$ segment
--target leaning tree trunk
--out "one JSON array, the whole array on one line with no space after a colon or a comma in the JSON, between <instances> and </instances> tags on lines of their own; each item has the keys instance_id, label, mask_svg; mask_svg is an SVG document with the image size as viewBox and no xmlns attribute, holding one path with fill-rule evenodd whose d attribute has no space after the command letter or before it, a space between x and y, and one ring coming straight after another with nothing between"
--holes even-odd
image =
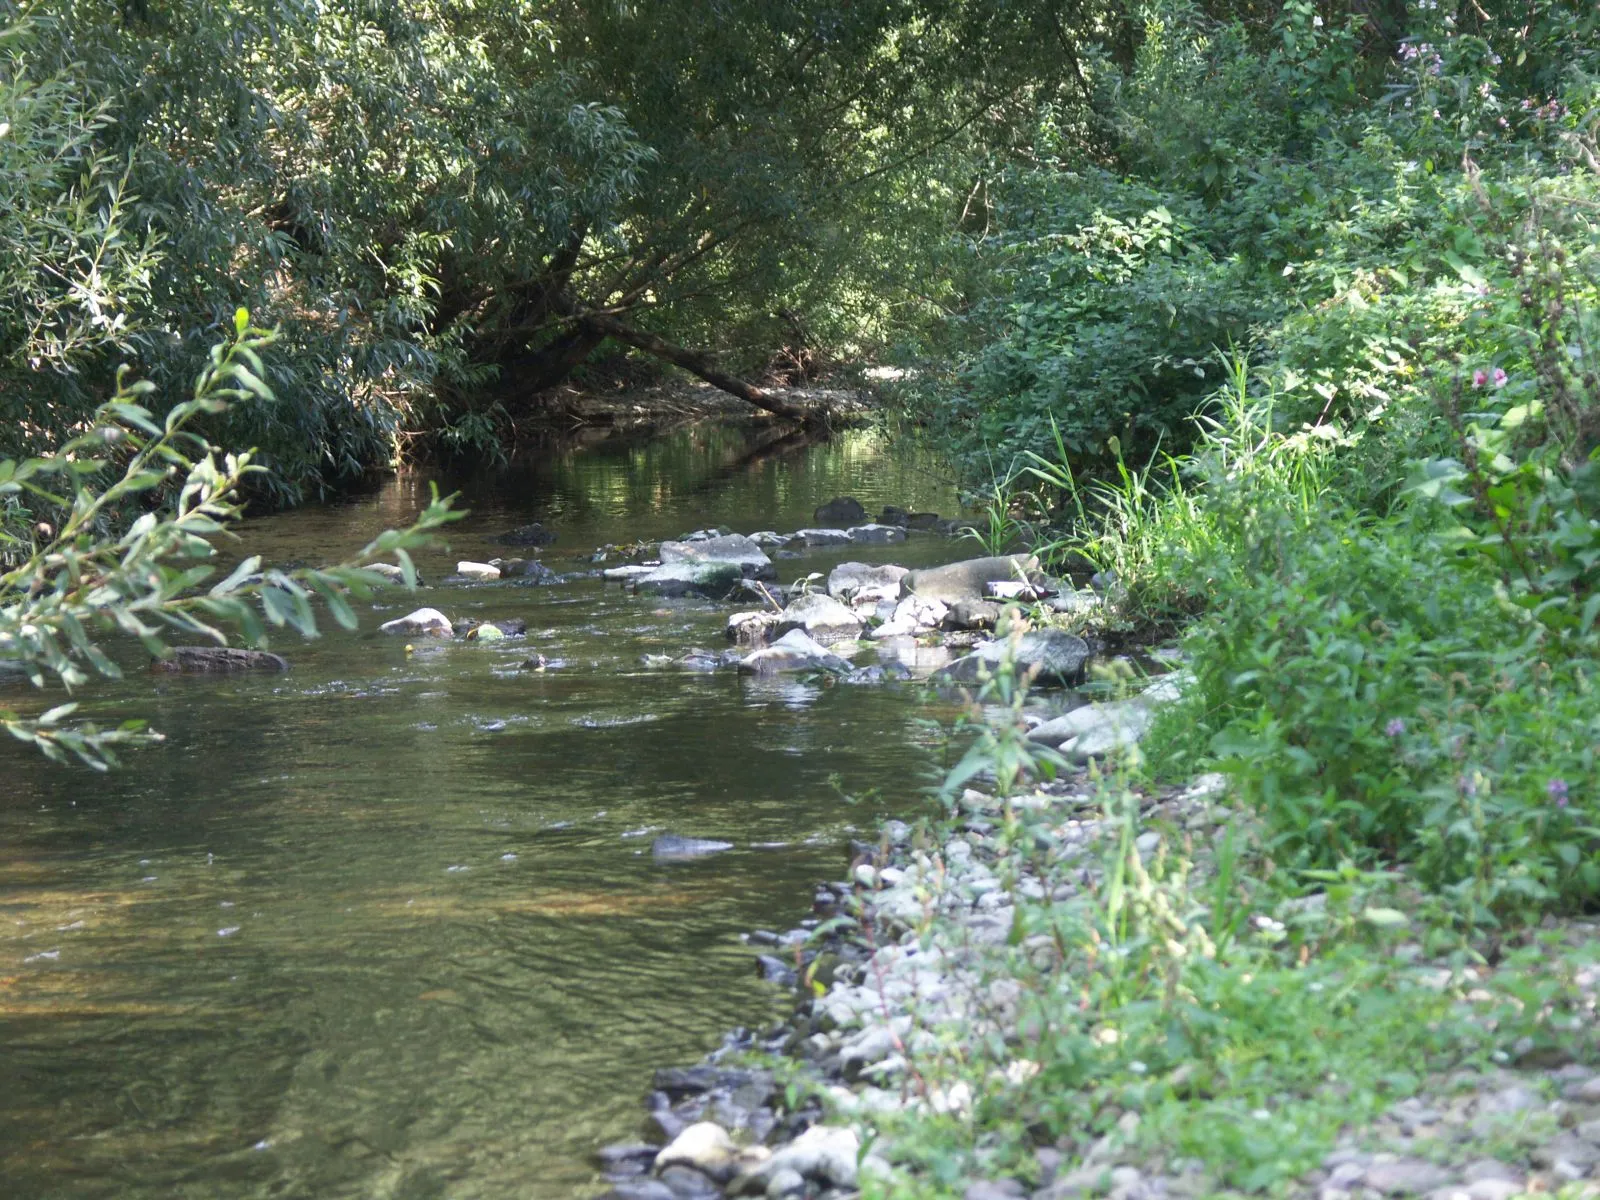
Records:
<instances>
[{"instance_id":1,"label":"leaning tree trunk","mask_svg":"<svg viewBox=\"0 0 1600 1200\"><path fill-rule=\"evenodd\" d=\"M820 417L791 406L769 392L717 369L707 356L670 342L656 335L632 327L606 314L584 314L578 318L582 327L602 334L678 366L720 389L772 414L805 425L815 424Z\"/></svg>"}]
</instances>

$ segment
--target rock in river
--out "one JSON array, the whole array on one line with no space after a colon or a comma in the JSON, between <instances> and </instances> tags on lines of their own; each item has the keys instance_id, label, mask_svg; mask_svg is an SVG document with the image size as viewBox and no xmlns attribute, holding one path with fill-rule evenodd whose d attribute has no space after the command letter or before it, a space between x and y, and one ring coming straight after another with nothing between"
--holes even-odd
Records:
<instances>
[{"instance_id":1,"label":"rock in river","mask_svg":"<svg viewBox=\"0 0 1600 1200\"><path fill-rule=\"evenodd\" d=\"M820 593L807 593L797 597L786 607L776 628L780 636L794 630L800 630L810 637L822 643L856 639L861 635L864 623L854 611L836 599Z\"/></svg>"},{"instance_id":2,"label":"rock in river","mask_svg":"<svg viewBox=\"0 0 1600 1200\"><path fill-rule=\"evenodd\" d=\"M407 615L380 625L379 631L386 634L406 634L430 636L451 637L454 631L451 621L441 612L432 608L421 608Z\"/></svg>"},{"instance_id":3,"label":"rock in river","mask_svg":"<svg viewBox=\"0 0 1600 1200\"><path fill-rule=\"evenodd\" d=\"M864 524L870 519L869 513L861 503L852 497L838 497L818 507L813 514L815 524L819 526L834 526L843 527Z\"/></svg>"},{"instance_id":4,"label":"rock in river","mask_svg":"<svg viewBox=\"0 0 1600 1200\"><path fill-rule=\"evenodd\" d=\"M903 528L897 526L873 523L849 527L845 532L852 543L863 544L889 544L904 541L906 536Z\"/></svg>"},{"instance_id":5,"label":"rock in river","mask_svg":"<svg viewBox=\"0 0 1600 1200\"><path fill-rule=\"evenodd\" d=\"M940 601L948 605L965 600L976 601L986 599L987 584L996 581L1025 579L1039 568L1038 559L1032 556L1012 555L968 560L943 566L910 572L902 581L902 593Z\"/></svg>"},{"instance_id":6,"label":"rock in river","mask_svg":"<svg viewBox=\"0 0 1600 1200\"><path fill-rule=\"evenodd\" d=\"M1015 661L1019 671L1033 671L1035 683L1071 686L1081 682L1091 653L1084 639L1060 630L1047 629L1024 633L1015 639L1003 638L986 642L939 673L938 682L975 683L984 671L993 672L1014 644Z\"/></svg>"},{"instance_id":7,"label":"rock in river","mask_svg":"<svg viewBox=\"0 0 1600 1200\"><path fill-rule=\"evenodd\" d=\"M738 562L684 562L666 563L634 579L634 587L640 593L669 597L695 596L716 600L725 600L743 592L740 586L744 579L742 568Z\"/></svg>"},{"instance_id":8,"label":"rock in river","mask_svg":"<svg viewBox=\"0 0 1600 1200\"><path fill-rule=\"evenodd\" d=\"M849 534L845 528L808 528L799 530L791 537L787 544L790 548L815 548L846 545L851 541Z\"/></svg>"},{"instance_id":9,"label":"rock in river","mask_svg":"<svg viewBox=\"0 0 1600 1200\"><path fill-rule=\"evenodd\" d=\"M496 581L501 578L501 571L499 567L491 564L472 561L458 561L456 568L457 574L467 579L481 582Z\"/></svg>"},{"instance_id":10,"label":"rock in river","mask_svg":"<svg viewBox=\"0 0 1600 1200\"><path fill-rule=\"evenodd\" d=\"M827 585L828 594L836 599L852 602L871 600L898 599L901 580L909 573L906 568L892 564L874 565L857 562L848 562L837 565L828 576Z\"/></svg>"},{"instance_id":11,"label":"rock in river","mask_svg":"<svg viewBox=\"0 0 1600 1200\"><path fill-rule=\"evenodd\" d=\"M801 630L795 628L769 646L756 650L740 661L739 668L742 673L757 675L804 671L824 671L843 674L851 670L850 662L831 653Z\"/></svg>"},{"instance_id":12,"label":"rock in river","mask_svg":"<svg viewBox=\"0 0 1600 1200\"><path fill-rule=\"evenodd\" d=\"M180 646L170 648L170 656L154 661L150 669L160 672L192 674L205 673L226 673L257 670L284 671L289 670L289 663L283 657L263 651L238 648L203 646Z\"/></svg>"},{"instance_id":13,"label":"rock in river","mask_svg":"<svg viewBox=\"0 0 1600 1200\"><path fill-rule=\"evenodd\" d=\"M692 838L673 835L662 835L652 842L652 857L659 860L673 860L699 857L732 849L732 843L709 839Z\"/></svg>"},{"instance_id":14,"label":"rock in river","mask_svg":"<svg viewBox=\"0 0 1600 1200\"><path fill-rule=\"evenodd\" d=\"M405 586L405 574L403 569L397 564L379 562L369 564L363 569L380 576L389 584L397 586ZM420 572L414 572L414 579L417 586L426 586Z\"/></svg>"},{"instance_id":15,"label":"rock in river","mask_svg":"<svg viewBox=\"0 0 1600 1200\"><path fill-rule=\"evenodd\" d=\"M728 563L737 565L744 577L754 579L772 579L776 577L775 568L771 560L758 544L743 535L734 534L687 541L669 541L661 543L660 558L664 565L683 563Z\"/></svg>"}]
</instances>

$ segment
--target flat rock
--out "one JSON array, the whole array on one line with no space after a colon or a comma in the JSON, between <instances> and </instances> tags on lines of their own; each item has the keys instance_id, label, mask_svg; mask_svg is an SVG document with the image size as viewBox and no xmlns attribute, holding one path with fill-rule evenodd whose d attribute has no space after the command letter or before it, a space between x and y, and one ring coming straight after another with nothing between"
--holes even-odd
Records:
<instances>
[{"instance_id":1,"label":"flat rock","mask_svg":"<svg viewBox=\"0 0 1600 1200\"><path fill-rule=\"evenodd\" d=\"M873 523L848 527L846 533L850 541L857 544L891 544L904 541L906 536L905 530L899 526Z\"/></svg>"},{"instance_id":2,"label":"flat rock","mask_svg":"<svg viewBox=\"0 0 1600 1200\"><path fill-rule=\"evenodd\" d=\"M1003 606L994 600L962 600L950 605L943 623L948 628L960 630L993 630L999 621Z\"/></svg>"},{"instance_id":3,"label":"flat rock","mask_svg":"<svg viewBox=\"0 0 1600 1200\"><path fill-rule=\"evenodd\" d=\"M1048 629L1026 632L1014 638L996 639L979 645L972 653L957 660L939 674L939 682L974 683L985 673L994 671L1006 655L1013 653L1018 672L1032 672L1035 684L1073 686L1082 680L1091 653L1084 639L1060 630Z\"/></svg>"},{"instance_id":4,"label":"flat rock","mask_svg":"<svg viewBox=\"0 0 1600 1200\"><path fill-rule=\"evenodd\" d=\"M287 671L290 665L285 658L265 651L240 648L201 646L179 646L169 648L168 655L152 663L151 670L165 673L198 674L230 673L250 671Z\"/></svg>"},{"instance_id":5,"label":"flat rock","mask_svg":"<svg viewBox=\"0 0 1600 1200\"><path fill-rule=\"evenodd\" d=\"M727 563L737 565L745 579L772 579L777 575L772 561L759 544L744 535L733 534L712 536L691 541L669 541L661 543L660 556L663 565L682 563Z\"/></svg>"},{"instance_id":6,"label":"flat rock","mask_svg":"<svg viewBox=\"0 0 1600 1200\"><path fill-rule=\"evenodd\" d=\"M1403 1158L1393 1162L1373 1164L1366 1169L1364 1180L1366 1187L1387 1195L1422 1195L1444 1186L1452 1181L1452 1173L1427 1160Z\"/></svg>"},{"instance_id":7,"label":"flat rock","mask_svg":"<svg viewBox=\"0 0 1600 1200\"><path fill-rule=\"evenodd\" d=\"M831 596L820 593L806 593L792 600L783 612L775 630L779 637L794 630L799 630L820 643L857 639L860 635L865 624L853 610Z\"/></svg>"},{"instance_id":8,"label":"flat rock","mask_svg":"<svg viewBox=\"0 0 1600 1200\"><path fill-rule=\"evenodd\" d=\"M401 617L379 625L379 631L388 634L451 637L454 632L452 622L441 612L432 608L421 608Z\"/></svg>"},{"instance_id":9,"label":"flat rock","mask_svg":"<svg viewBox=\"0 0 1600 1200\"><path fill-rule=\"evenodd\" d=\"M662 835L652 842L652 857L658 860L677 860L701 857L733 849L733 843L711 839L692 838L673 835Z\"/></svg>"},{"instance_id":10,"label":"flat rock","mask_svg":"<svg viewBox=\"0 0 1600 1200\"><path fill-rule=\"evenodd\" d=\"M870 515L863 505L855 498L846 496L833 499L815 509L813 515L814 523L818 526L846 526L859 525L868 521Z\"/></svg>"},{"instance_id":11,"label":"flat rock","mask_svg":"<svg viewBox=\"0 0 1600 1200\"><path fill-rule=\"evenodd\" d=\"M809 671L824 671L832 673L848 673L852 668L848 661L830 652L801 630L795 628L770 645L756 650L740 661L739 668L742 673L762 675L779 673Z\"/></svg>"},{"instance_id":12,"label":"flat rock","mask_svg":"<svg viewBox=\"0 0 1600 1200\"><path fill-rule=\"evenodd\" d=\"M501 571L499 567L492 564L467 560L456 562L456 573L466 579L483 582L496 581L501 578Z\"/></svg>"},{"instance_id":13,"label":"flat rock","mask_svg":"<svg viewBox=\"0 0 1600 1200\"><path fill-rule=\"evenodd\" d=\"M965 600L984 600L987 595L987 587L991 582L1012 580L1025 581L1040 568L1035 556L1010 555L968 560L933 568L911 571L902 579L902 595L915 595L949 604Z\"/></svg>"},{"instance_id":14,"label":"flat rock","mask_svg":"<svg viewBox=\"0 0 1600 1200\"><path fill-rule=\"evenodd\" d=\"M814 548L846 545L851 543L848 532L841 528L808 528L796 531L785 545L791 548L799 547Z\"/></svg>"},{"instance_id":15,"label":"flat rock","mask_svg":"<svg viewBox=\"0 0 1600 1200\"><path fill-rule=\"evenodd\" d=\"M714 561L665 563L646 574L633 577L633 586L637 592L669 598L694 596L707 599L724 600L737 594L745 577L741 563Z\"/></svg>"}]
</instances>

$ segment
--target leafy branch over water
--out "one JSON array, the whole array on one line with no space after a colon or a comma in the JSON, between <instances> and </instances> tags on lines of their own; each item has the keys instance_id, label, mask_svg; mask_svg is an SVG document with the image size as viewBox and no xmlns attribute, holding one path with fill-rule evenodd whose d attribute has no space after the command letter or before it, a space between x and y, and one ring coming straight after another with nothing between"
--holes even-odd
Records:
<instances>
[{"instance_id":1,"label":"leafy branch over water","mask_svg":"<svg viewBox=\"0 0 1600 1200\"><path fill-rule=\"evenodd\" d=\"M243 514L242 486L262 470L249 452L229 453L213 445L197 426L251 396L272 403L259 352L275 341L275 332L254 327L240 308L232 337L214 346L190 397L158 419L141 401L156 389L119 373L116 394L96 411L87 429L52 453L34 459L0 461L0 496L10 528L0 527L0 550L16 563L0 577L0 666L26 675L36 688L55 680L70 691L98 675L118 679L123 670L102 648L103 635L116 631L135 637L157 658L168 654L168 636L174 632L227 646L232 628L246 644L261 644L270 628L289 627L308 639L318 635L317 597L340 626L354 630L358 622L348 597L366 598L388 581L370 565L392 556L410 589L417 579L409 552L428 543L431 533L464 515L436 493L412 526L385 531L347 560L328 568L263 569L259 555L247 557L217 583L217 536L234 537L228 528ZM92 723L66 724L78 705L66 702L31 720L0 705L0 727L58 762L70 753L97 770L116 763L115 748L160 739L136 719L107 730Z\"/></svg>"}]
</instances>

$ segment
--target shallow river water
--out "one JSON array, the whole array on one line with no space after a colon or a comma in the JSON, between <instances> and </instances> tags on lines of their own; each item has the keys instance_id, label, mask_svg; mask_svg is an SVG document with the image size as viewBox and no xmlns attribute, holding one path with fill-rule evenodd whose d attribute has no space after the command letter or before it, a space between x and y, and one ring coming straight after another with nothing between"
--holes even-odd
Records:
<instances>
[{"instance_id":1,"label":"shallow river water","mask_svg":"<svg viewBox=\"0 0 1600 1200\"><path fill-rule=\"evenodd\" d=\"M783 997L758 979L740 933L804 916L814 881L841 875L850 831L913 810L936 744L916 692L646 670L641 656L723 646L724 606L642 599L588 578L554 586L437 587L368 606L360 633L273 644L294 663L289 675L215 678L130 677L85 693L92 716L145 715L169 739L108 776L45 764L18 745L0 750L0 1197L23 1198L356 1197L539 1198L582 1194L596 1178L588 1157L600 1143L639 1135L651 1069L698 1059L728 1027L770 1019ZM811 447L764 450L758 428L702 425L647 439L617 435L546 453L463 487L472 515L418 563L432 584L458 559L522 553L494 545L493 534L537 518L561 534L543 558L557 570L585 570L593 547L722 524L743 532L804 527L814 506L839 494L953 514L955 493L938 464L862 431ZM252 522L246 542L271 560L330 561L417 511L427 481L407 476L361 498ZM527 618L526 640L406 646L375 626L424 603L456 616ZM915 537L908 544L780 562L785 580L848 558L927 564L973 551L943 538ZM664 832L733 841L735 850L690 862L655 862L649 843ZM553 662L544 674L516 668L535 649Z\"/></svg>"}]
</instances>

